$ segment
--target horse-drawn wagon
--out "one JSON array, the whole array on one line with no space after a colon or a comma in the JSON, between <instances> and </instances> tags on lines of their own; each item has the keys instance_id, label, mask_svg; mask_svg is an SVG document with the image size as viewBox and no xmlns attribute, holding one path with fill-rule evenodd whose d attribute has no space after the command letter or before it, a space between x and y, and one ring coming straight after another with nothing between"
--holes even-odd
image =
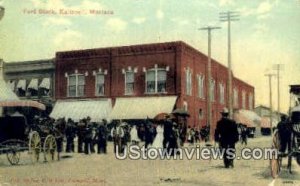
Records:
<instances>
[{"instance_id":1,"label":"horse-drawn wagon","mask_svg":"<svg viewBox=\"0 0 300 186\"><path fill-rule=\"evenodd\" d=\"M57 132L49 126L28 124L26 118L20 114L15 115L7 115L0 117L0 154L6 154L7 158L11 165L15 165L19 163L21 154L23 152L28 151L28 153L32 162L37 162L40 158L40 154L43 153L44 155L44 161L52 161L59 158L57 150L56 136ZM24 101L18 100L16 101L0 101L0 107L34 107L44 111L45 107L43 104L33 101Z\"/></svg>"},{"instance_id":2,"label":"horse-drawn wagon","mask_svg":"<svg viewBox=\"0 0 300 186\"><path fill-rule=\"evenodd\" d=\"M271 170L271 174L273 178L276 178L279 174L281 170L282 166L282 159L285 157L289 158L288 159L288 163L287 167L290 173L292 172L292 159L295 158L298 165L300 166L300 85L291 85L290 91L291 97L290 106L291 104L289 115L289 120L285 129L289 131L287 134L289 134L289 135L285 137L288 137L287 149L288 149L287 153L285 152L280 152L281 147L282 143L282 139L279 137L281 136L278 130L278 129L274 131L273 138L272 147L277 150L278 153L274 155L270 162ZM295 104L291 103L295 101Z\"/></svg>"}]
</instances>

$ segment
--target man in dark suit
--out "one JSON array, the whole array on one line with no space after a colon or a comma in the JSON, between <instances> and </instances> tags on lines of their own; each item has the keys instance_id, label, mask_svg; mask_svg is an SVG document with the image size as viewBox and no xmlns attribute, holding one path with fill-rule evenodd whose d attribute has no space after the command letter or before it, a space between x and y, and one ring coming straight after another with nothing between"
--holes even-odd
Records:
<instances>
[{"instance_id":1,"label":"man in dark suit","mask_svg":"<svg viewBox=\"0 0 300 186\"><path fill-rule=\"evenodd\" d=\"M235 154L235 144L238 140L239 136L238 132L237 125L234 121L228 118L229 114L228 109L224 108L222 112L221 111L222 117L217 123L217 124L215 132L215 141L219 142L219 145L221 149L224 154L223 159L225 167L225 168L234 167L233 162Z\"/></svg>"}]
</instances>

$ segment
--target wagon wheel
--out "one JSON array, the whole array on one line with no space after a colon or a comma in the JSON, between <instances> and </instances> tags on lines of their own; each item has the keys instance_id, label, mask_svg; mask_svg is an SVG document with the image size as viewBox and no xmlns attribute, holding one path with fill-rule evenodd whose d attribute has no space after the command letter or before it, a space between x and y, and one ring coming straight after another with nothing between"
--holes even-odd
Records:
<instances>
[{"instance_id":1,"label":"wagon wheel","mask_svg":"<svg viewBox=\"0 0 300 186\"><path fill-rule=\"evenodd\" d=\"M7 152L7 158L11 165L17 165L19 163L20 157L20 152L16 150L12 150L11 152Z\"/></svg>"},{"instance_id":2,"label":"wagon wheel","mask_svg":"<svg viewBox=\"0 0 300 186\"><path fill-rule=\"evenodd\" d=\"M282 157L276 153L274 154L272 154L272 156L270 160L271 174L274 179L279 175L281 168ZM276 149L278 153L279 152L280 146L280 140L278 131L275 131L273 136L272 143L272 149Z\"/></svg>"},{"instance_id":3,"label":"wagon wheel","mask_svg":"<svg viewBox=\"0 0 300 186\"><path fill-rule=\"evenodd\" d=\"M29 153L31 156L32 163L33 162L38 162L39 160L39 156L41 149L41 139L38 133L39 132L34 131L29 134Z\"/></svg>"},{"instance_id":4,"label":"wagon wheel","mask_svg":"<svg viewBox=\"0 0 300 186\"><path fill-rule=\"evenodd\" d=\"M48 135L45 140L44 143L43 148L45 161L52 161L58 158L57 145L55 137L52 135Z\"/></svg>"}]
</instances>

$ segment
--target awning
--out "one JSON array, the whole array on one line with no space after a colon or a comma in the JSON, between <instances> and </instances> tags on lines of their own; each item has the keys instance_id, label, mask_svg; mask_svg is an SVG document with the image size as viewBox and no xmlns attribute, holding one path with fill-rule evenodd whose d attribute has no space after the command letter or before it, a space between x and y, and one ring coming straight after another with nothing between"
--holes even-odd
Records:
<instances>
[{"instance_id":1,"label":"awning","mask_svg":"<svg viewBox=\"0 0 300 186\"><path fill-rule=\"evenodd\" d=\"M248 118L243 115L244 114L238 113L234 113L233 115L233 119L237 122L235 123L246 125L248 127L255 127L255 125L253 121L252 121Z\"/></svg>"},{"instance_id":2,"label":"awning","mask_svg":"<svg viewBox=\"0 0 300 186\"><path fill-rule=\"evenodd\" d=\"M31 80L27 88L32 88L30 89L38 90L38 79L31 79Z\"/></svg>"},{"instance_id":3,"label":"awning","mask_svg":"<svg viewBox=\"0 0 300 186\"><path fill-rule=\"evenodd\" d=\"M139 119L154 118L157 114L162 113L171 113L174 107L177 97L175 96L162 96L160 97L143 97L121 98L117 98L114 107L110 116L110 119Z\"/></svg>"},{"instance_id":4,"label":"awning","mask_svg":"<svg viewBox=\"0 0 300 186\"><path fill-rule=\"evenodd\" d=\"M22 79L20 80L19 80L16 88L20 88L24 90L26 90L26 80Z\"/></svg>"},{"instance_id":5,"label":"awning","mask_svg":"<svg viewBox=\"0 0 300 186\"><path fill-rule=\"evenodd\" d=\"M45 105L36 101L24 100L16 100L14 101L0 101L0 107L32 107L37 108L41 110L45 110L46 109Z\"/></svg>"},{"instance_id":6,"label":"awning","mask_svg":"<svg viewBox=\"0 0 300 186\"><path fill-rule=\"evenodd\" d=\"M51 118L58 119L64 117L67 119L70 118L77 122L81 119L85 118L89 116L90 117L92 122L99 122L103 120L101 119L108 119L108 117L112 110L111 99L104 99L102 100L78 100L74 101L74 100L70 101L64 100L65 101L60 100L56 102L54 107L50 115Z\"/></svg>"},{"instance_id":7,"label":"awning","mask_svg":"<svg viewBox=\"0 0 300 186\"><path fill-rule=\"evenodd\" d=\"M14 91L16 82L13 80L11 80L7 82L8 87L13 91Z\"/></svg>"},{"instance_id":8,"label":"awning","mask_svg":"<svg viewBox=\"0 0 300 186\"><path fill-rule=\"evenodd\" d=\"M3 80L0 80L0 101L9 100L19 100L19 99L16 95L10 88Z\"/></svg>"},{"instance_id":9,"label":"awning","mask_svg":"<svg viewBox=\"0 0 300 186\"><path fill-rule=\"evenodd\" d=\"M50 89L50 78L44 78L40 84L39 87L41 88Z\"/></svg>"}]
</instances>

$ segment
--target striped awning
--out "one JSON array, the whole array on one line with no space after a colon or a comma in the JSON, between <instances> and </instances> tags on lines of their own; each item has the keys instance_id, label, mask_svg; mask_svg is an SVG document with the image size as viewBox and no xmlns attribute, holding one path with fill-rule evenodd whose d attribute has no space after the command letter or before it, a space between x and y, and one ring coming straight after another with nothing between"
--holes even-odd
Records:
<instances>
[{"instance_id":1,"label":"striped awning","mask_svg":"<svg viewBox=\"0 0 300 186\"><path fill-rule=\"evenodd\" d=\"M170 113L172 112L176 102L177 96L159 96L155 97L139 97L121 98L117 98L114 107L110 116L110 119L144 119L149 118L153 119L157 114L162 113Z\"/></svg>"},{"instance_id":2,"label":"striped awning","mask_svg":"<svg viewBox=\"0 0 300 186\"><path fill-rule=\"evenodd\" d=\"M105 119L108 120L108 117L112 109L111 99L105 99L101 100L71 100L73 101L63 100L65 101L60 100L56 102L50 116L51 117L55 119L63 118L63 117L67 119L70 118L76 122L89 116L90 117L92 122L99 122L103 120L101 119Z\"/></svg>"}]
</instances>

